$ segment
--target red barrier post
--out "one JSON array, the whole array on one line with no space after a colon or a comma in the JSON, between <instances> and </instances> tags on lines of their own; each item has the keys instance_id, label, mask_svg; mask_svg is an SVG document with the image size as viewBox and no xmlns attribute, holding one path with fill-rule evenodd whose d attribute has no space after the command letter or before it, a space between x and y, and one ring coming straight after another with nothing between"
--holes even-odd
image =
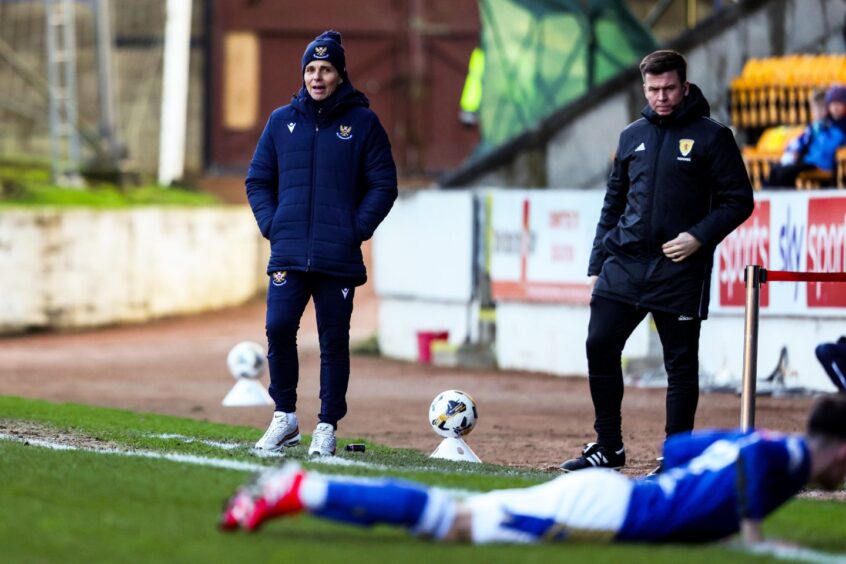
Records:
<instances>
[{"instance_id":1,"label":"red barrier post","mask_svg":"<svg viewBox=\"0 0 846 564\"><path fill-rule=\"evenodd\" d=\"M757 371L757 357L760 286L768 282L788 281L793 282L846 282L846 272L803 272L767 270L757 265L747 265L744 273L746 288L743 377L741 401L741 420L740 424L743 431L748 431L754 428L755 418L755 402Z\"/></svg>"},{"instance_id":2,"label":"red barrier post","mask_svg":"<svg viewBox=\"0 0 846 564\"><path fill-rule=\"evenodd\" d=\"M761 274L762 270L759 265L747 265L745 269L746 298L744 332L744 353L740 427L744 432L754 428L755 418L755 402L757 371L757 357L760 287L762 278Z\"/></svg>"}]
</instances>

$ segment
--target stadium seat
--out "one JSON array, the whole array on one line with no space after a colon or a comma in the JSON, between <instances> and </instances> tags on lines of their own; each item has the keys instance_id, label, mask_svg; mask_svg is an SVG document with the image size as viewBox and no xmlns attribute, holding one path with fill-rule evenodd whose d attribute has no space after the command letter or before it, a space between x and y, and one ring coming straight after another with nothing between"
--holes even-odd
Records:
<instances>
[{"instance_id":1,"label":"stadium seat","mask_svg":"<svg viewBox=\"0 0 846 564\"><path fill-rule=\"evenodd\" d=\"M755 146L746 146L742 148L742 153L753 188L757 190L761 189L765 180L769 175L772 165L778 162L789 142L802 133L804 127L798 126L782 126L766 128Z\"/></svg>"},{"instance_id":2,"label":"stadium seat","mask_svg":"<svg viewBox=\"0 0 846 564\"><path fill-rule=\"evenodd\" d=\"M817 189L825 185L830 184L833 178L833 174L830 172L818 169L812 169L800 172L797 176L796 181L796 188L799 190L806 190Z\"/></svg>"},{"instance_id":3,"label":"stadium seat","mask_svg":"<svg viewBox=\"0 0 846 564\"><path fill-rule=\"evenodd\" d=\"M732 122L736 127L751 128L763 128L780 124L796 125L807 123L810 119L809 102L813 89L824 88L836 83L846 83L846 54L795 54L786 56L761 59L751 58L747 61L739 77L732 80L730 87L730 110Z\"/></svg>"},{"instance_id":4,"label":"stadium seat","mask_svg":"<svg viewBox=\"0 0 846 564\"><path fill-rule=\"evenodd\" d=\"M843 189L846 185L846 147L840 147L836 154L837 169L836 176L836 185L838 189Z\"/></svg>"}]
</instances>

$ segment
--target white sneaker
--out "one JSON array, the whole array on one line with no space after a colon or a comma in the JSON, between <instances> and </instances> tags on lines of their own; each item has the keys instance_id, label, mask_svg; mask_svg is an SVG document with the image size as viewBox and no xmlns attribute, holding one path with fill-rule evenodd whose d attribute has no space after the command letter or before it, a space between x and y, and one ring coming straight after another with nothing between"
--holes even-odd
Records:
<instances>
[{"instance_id":1,"label":"white sneaker","mask_svg":"<svg viewBox=\"0 0 846 564\"><path fill-rule=\"evenodd\" d=\"M301 437L298 425L298 420L295 413L287 413L279 411L275 411L272 419L268 428L259 441L255 444L255 448L271 452L280 452L283 448L299 445Z\"/></svg>"},{"instance_id":2,"label":"white sneaker","mask_svg":"<svg viewBox=\"0 0 846 564\"><path fill-rule=\"evenodd\" d=\"M335 429L331 424L325 423L319 423L316 427L312 435L312 439L308 454L319 456L333 456L336 451L336 446Z\"/></svg>"}]
</instances>

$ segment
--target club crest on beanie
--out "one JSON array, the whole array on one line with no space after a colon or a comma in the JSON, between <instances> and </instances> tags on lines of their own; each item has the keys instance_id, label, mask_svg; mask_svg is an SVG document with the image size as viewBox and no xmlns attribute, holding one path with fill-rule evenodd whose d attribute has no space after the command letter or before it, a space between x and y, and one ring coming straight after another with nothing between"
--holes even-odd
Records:
<instances>
[{"instance_id":1,"label":"club crest on beanie","mask_svg":"<svg viewBox=\"0 0 846 564\"><path fill-rule=\"evenodd\" d=\"M317 36L306 48L302 58L302 69L303 73L308 63L314 60L321 60L326 61L332 64L338 72L342 78L346 79L347 75L345 61L345 53L340 33L333 30L328 30Z\"/></svg>"}]
</instances>

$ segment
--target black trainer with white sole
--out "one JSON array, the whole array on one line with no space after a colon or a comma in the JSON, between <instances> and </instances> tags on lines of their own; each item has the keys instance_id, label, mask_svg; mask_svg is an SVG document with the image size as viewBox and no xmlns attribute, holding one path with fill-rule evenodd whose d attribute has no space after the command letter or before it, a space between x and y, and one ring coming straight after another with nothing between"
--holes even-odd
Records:
<instances>
[{"instance_id":1,"label":"black trainer with white sole","mask_svg":"<svg viewBox=\"0 0 846 564\"><path fill-rule=\"evenodd\" d=\"M618 470L625 465L625 451L623 447L615 451L605 447L597 443L588 443L583 450L580 456L566 461L560 465L560 469L566 473L581 470L588 468L606 468Z\"/></svg>"}]
</instances>

